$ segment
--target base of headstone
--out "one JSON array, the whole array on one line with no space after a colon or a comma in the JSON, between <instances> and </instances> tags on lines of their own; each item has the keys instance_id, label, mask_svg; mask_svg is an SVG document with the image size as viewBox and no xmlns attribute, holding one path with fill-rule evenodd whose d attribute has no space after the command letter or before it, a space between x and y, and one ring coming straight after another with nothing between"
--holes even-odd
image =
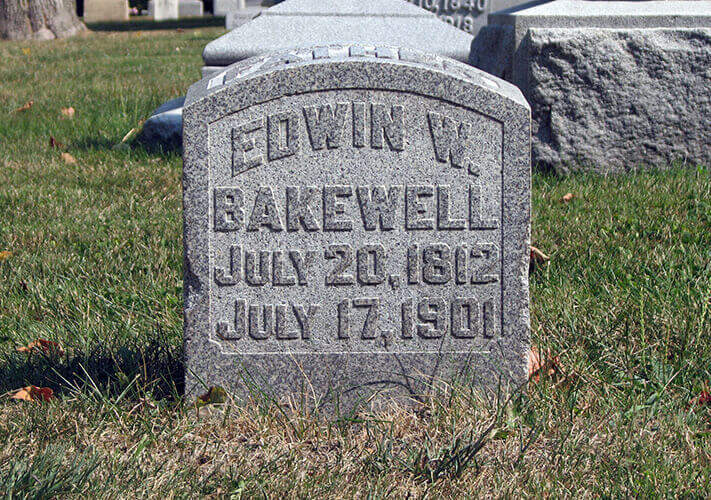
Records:
<instances>
[{"instance_id":1,"label":"base of headstone","mask_svg":"<svg viewBox=\"0 0 711 500\"><path fill-rule=\"evenodd\" d=\"M88 23L114 21L129 21L129 9L128 0L85 0L83 21Z\"/></svg>"},{"instance_id":2,"label":"base of headstone","mask_svg":"<svg viewBox=\"0 0 711 500\"><path fill-rule=\"evenodd\" d=\"M543 168L561 171L584 170L606 173L624 172L642 167L664 168L675 160L711 164L711 101L708 97L711 84L711 1L654 1L636 2L560 0L534 7L500 12L490 15L490 25L481 31L472 45L471 64L514 83L520 88L531 105L533 118L533 161Z\"/></svg>"},{"instance_id":3,"label":"base of headstone","mask_svg":"<svg viewBox=\"0 0 711 500\"><path fill-rule=\"evenodd\" d=\"M204 14L204 6L202 1L198 0L179 0L178 10L180 18L191 17L202 17Z\"/></svg>"},{"instance_id":4,"label":"base of headstone","mask_svg":"<svg viewBox=\"0 0 711 500\"><path fill-rule=\"evenodd\" d=\"M318 0L288 0L265 10L256 18L208 44L202 53L205 66L227 66L243 59L273 51L291 50L302 47L343 43L366 43L376 45L390 45L421 50L466 62L469 58L472 36L437 19L434 14L402 0L383 0L373 1L351 0L332 0L325 2Z\"/></svg>"}]
</instances>

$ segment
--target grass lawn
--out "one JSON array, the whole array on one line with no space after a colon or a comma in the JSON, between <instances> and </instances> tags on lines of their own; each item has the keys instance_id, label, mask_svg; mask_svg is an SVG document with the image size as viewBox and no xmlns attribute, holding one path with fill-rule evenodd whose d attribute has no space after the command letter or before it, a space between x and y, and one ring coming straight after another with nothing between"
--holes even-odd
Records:
<instances>
[{"instance_id":1,"label":"grass lawn","mask_svg":"<svg viewBox=\"0 0 711 500\"><path fill-rule=\"evenodd\" d=\"M199 74L201 48L223 32L219 27L96 33L62 42L0 42L0 253L0 290L0 471L0 494L10 498L86 497L101 498L287 497L292 498L460 498L464 496L706 496L711 489L711 404L693 404L711 381L711 171L705 166L679 165L669 171L614 177L533 175L533 243L552 258L531 275L532 334L541 351L558 357L557 368L504 408L490 408L463 388L447 401L431 401L426 411L326 422L302 415L285 414L267 405L194 407L182 398L182 273L181 157L113 146L164 100L182 95ZM30 384L54 389L57 398L43 404L10 399L11 391ZM62 343L64 356L19 353L16 348L39 338ZM74 107L73 119L62 118L61 108ZM560 201L568 191L576 196L568 204ZM77 162L67 164L62 153L67 151ZM50 136L64 147L50 148ZM31 109L13 112L31 100Z\"/></svg>"}]
</instances>

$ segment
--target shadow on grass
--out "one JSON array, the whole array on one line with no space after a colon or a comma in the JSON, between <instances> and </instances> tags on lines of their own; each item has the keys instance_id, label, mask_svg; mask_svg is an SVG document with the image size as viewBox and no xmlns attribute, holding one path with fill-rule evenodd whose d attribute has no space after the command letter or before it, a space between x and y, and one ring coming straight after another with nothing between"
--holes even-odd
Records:
<instances>
[{"instance_id":1,"label":"shadow on grass","mask_svg":"<svg viewBox=\"0 0 711 500\"><path fill-rule=\"evenodd\" d=\"M123 150L141 153L151 157L161 157L180 156L182 153L182 145L176 140L163 143L159 143L147 141L139 134L136 138L123 144L117 144L121 141L114 142L105 138L87 137L71 142L71 150L84 151L110 151L119 152Z\"/></svg>"},{"instance_id":2,"label":"shadow on grass","mask_svg":"<svg viewBox=\"0 0 711 500\"><path fill-rule=\"evenodd\" d=\"M156 21L149 19L137 19L119 22L109 22L87 23L87 27L92 31L111 32L153 31L158 30L192 29L212 27L225 27L225 17L205 16L203 17L185 18L176 20Z\"/></svg>"},{"instance_id":3,"label":"shadow on grass","mask_svg":"<svg viewBox=\"0 0 711 500\"><path fill-rule=\"evenodd\" d=\"M39 351L29 354L12 351L0 358L0 393L6 393L28 385L52 388L57 395L70 393L78 388L84 391L98 389L105 395L116 396L130 388L128 393L137 396L149 393L156 399L174 399L184 393L184 368L182 360L182 348L175 346L158 327L156 333L147 342L113 346L100 344L87 348L67 346L63 356L51 356Z\"/></svg>"},{"instance_id":4,"label":"shadow on grass","mask_svg":"<svg viewBox=\"0 0 711 500\"><path fill-rule=\"evenodd\" d=\"M80 151L95 150L110 150L114 147L116 143L108 139L104 138L100 138L89 136L76 141L72 141L71 145L71 149L82 150Z\"/></svg>"}]
</instances>

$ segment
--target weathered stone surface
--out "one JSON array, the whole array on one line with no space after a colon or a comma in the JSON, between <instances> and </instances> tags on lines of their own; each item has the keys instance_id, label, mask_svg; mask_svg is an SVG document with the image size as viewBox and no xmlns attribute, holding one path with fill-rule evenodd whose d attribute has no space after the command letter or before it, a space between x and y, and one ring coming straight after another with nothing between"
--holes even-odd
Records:
<instances>
[{"instance_id":1,"label":"weathered stone surface","mask_svg":"<svg viewBox=\"0 0 711 500\"><path fill-rule=\"evenodd\" d=\"M85 0L84 5L84 11L83 20L90 23L94 22L117 21L125 21L129 19L129 11L128 0Z\"/></svg>"},{"instance_id":2,"label":"weathered stone surface","mask_svg":"<svg viewBox=\"0 0 711 500\"><path fill-rule=\"evenodd\" d=\"M408 404L454 378L490 389L515 387L525 380L529 346L528 275L530 208L530 108L515 87L458 62L405 49L352 45L297 50L248 59L190 87L184 111L185 347L187 394L196 395L204 384L229 388L243 402L252 390L280 401L347 410L362 402L375 409L392 401Z\"/></svg>"},{"instance_id":3,"label":"weathered stone surface","mask_svg":"<svg viewBox=\"0 0 711 500\"><path fill-rule=\"evenodd\" d=\"M138 140L150 148L161 148L165 150L174 149L180 149L182 146L182 114L185 97L180 97L166 102L156 109L149 119L145 122L142 130L139 136Z\"/></svg>"},{"instance_id":4,"label":"weathered stone surface","mask_svg":"<svg viewBox=\"0 0 711 500\"><path fill-rule=\"evenodd\" d=\"M376 2L357 0L332 0L326 3L319 0L287 0L264 11L256 18L208 44L204 50L203 57L206 67L223 67L246 58L274 51L281 51L304 47L346 43L367 43L375 45L389 45L417 49L463 61L468 60L472 39L470 35L440 21L432 14L403 0L380 0Z\"/></svg>"},{"instance_id":5,"label":"weathered stone surface","mask_svg":"<svg viewBox=\"0 0 711 500\"><path fill-rule=\"evenodd\" d=\"M178 0L150 0L148 3L148 13L155 21L178 19L179 17L179 4Z\"/></svg>"},{"instance_id":6,"label":"weathered stone surface","mask_svg":"<svg viewBox=\"0 0 711 500\"><path fill-rule=\"evenodd\" d=\"M494 13L489 16L489 25L475 38L471 48L470 63L488 72L512 81L526 93L528 89L526 78L528 55L524 42L529 30L541 28L556 29L584 29L593 28L625 30L655 28L702 28L711 26L711 1L612 1L558 0L552 2L516 7ZM502 60L510 62L501 71Z\"/></svg>"},{"instance_id":7,"label":"weathered stone surface","mask_svg":"<svg viewBox=\"0 0 711 500\"><path fill-rule=\"evenodd\" d=\"M642 166L663 167L677 159L711 165L711 33L711 29L583 30L557 30L537 29L530 32L530 64L529 85L534 123L534 158L542 164L564 170L579 168L603 173L622 172Z\"/></svg>"},{"instance_id":8,"label":"weathered stone surface","mask_svg":"<svg viewBox=\"0 0 711 500\"><path fill-rule=\"evenodd\" d=\"M621 172L640 167L664 167L675 159L711 164L711 125L707 117L711 111L711 1L622 2L557 1L535 7L491 15L492 25L481 31L472 45L471 64L513 82L520 88L531 105L533 118L533 160L543 167L563 171L582 169L604 173Z\"/></svg>"}]
</instances>

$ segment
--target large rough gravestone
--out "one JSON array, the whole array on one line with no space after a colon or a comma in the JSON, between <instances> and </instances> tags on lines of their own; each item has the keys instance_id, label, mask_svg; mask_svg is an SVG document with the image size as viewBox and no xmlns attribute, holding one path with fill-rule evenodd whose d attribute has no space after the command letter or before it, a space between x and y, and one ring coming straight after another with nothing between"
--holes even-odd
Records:
<instances>
[{"instance_id":1,"label":"large rough gravestone","mask_svg":"<svg viewBox=\"0 0 711 500\"><path fill-rule=\"evenodd\" d=\"M287 0L264 11L257 17L208 44L203 51L203 76L209 76L240 60L269 52L340 43L367 43L375 45L388 45L411 48L450 57L464 62L468 61L472 40L471 36L437 19L434 15L403 0L379 0L375 1L353 0Z\"/></svg>"},{"instance_id":2,"label":"large rough gravestone","mask_svg":"<svg viewBox=\"0 0 711 500\"><path fill-rule=\"evenodd\" d=\"M454 379L491 389L515 388L525 380L529 346L528 272L530 217L530 111L518 88L458 62L405 49L344 44L249 58L211 79L204 79L190 87L184 110L185 349L187 395L195 395L208 386L223 386L243 400L256 392L284 402L348 409L365 400L376 410L388 401L409 402Z\"/></svg>"},{"instance_id":3,"label":"large rough gravestone","mask_svg":"<svg viewBox=\"0 0 711 500\"><path fill-rule=\"evenodd\" d=\"M602 173L620 173L644 167L665 168L673 160L711 165L711 98L711 1L572 1L560 0L533 7L507 10L490 15L490 25L481 31L472 45L471 64L514 83L521 89L531 106L533 115L533 160L542 167L563 172L582 169Z\"/></svg>"},{"instance_id":4,"label":"large rough gravestone","mask_svg":"<svg viewBox=\"0 0 711 500\"><path fill-rule=\"evenodd\" d=\"M125 21L129 20L129 9L128 0L85 0L83 18L84 22L90 23L95 22L118 21Z\"/></svg>"}]
</instances>

